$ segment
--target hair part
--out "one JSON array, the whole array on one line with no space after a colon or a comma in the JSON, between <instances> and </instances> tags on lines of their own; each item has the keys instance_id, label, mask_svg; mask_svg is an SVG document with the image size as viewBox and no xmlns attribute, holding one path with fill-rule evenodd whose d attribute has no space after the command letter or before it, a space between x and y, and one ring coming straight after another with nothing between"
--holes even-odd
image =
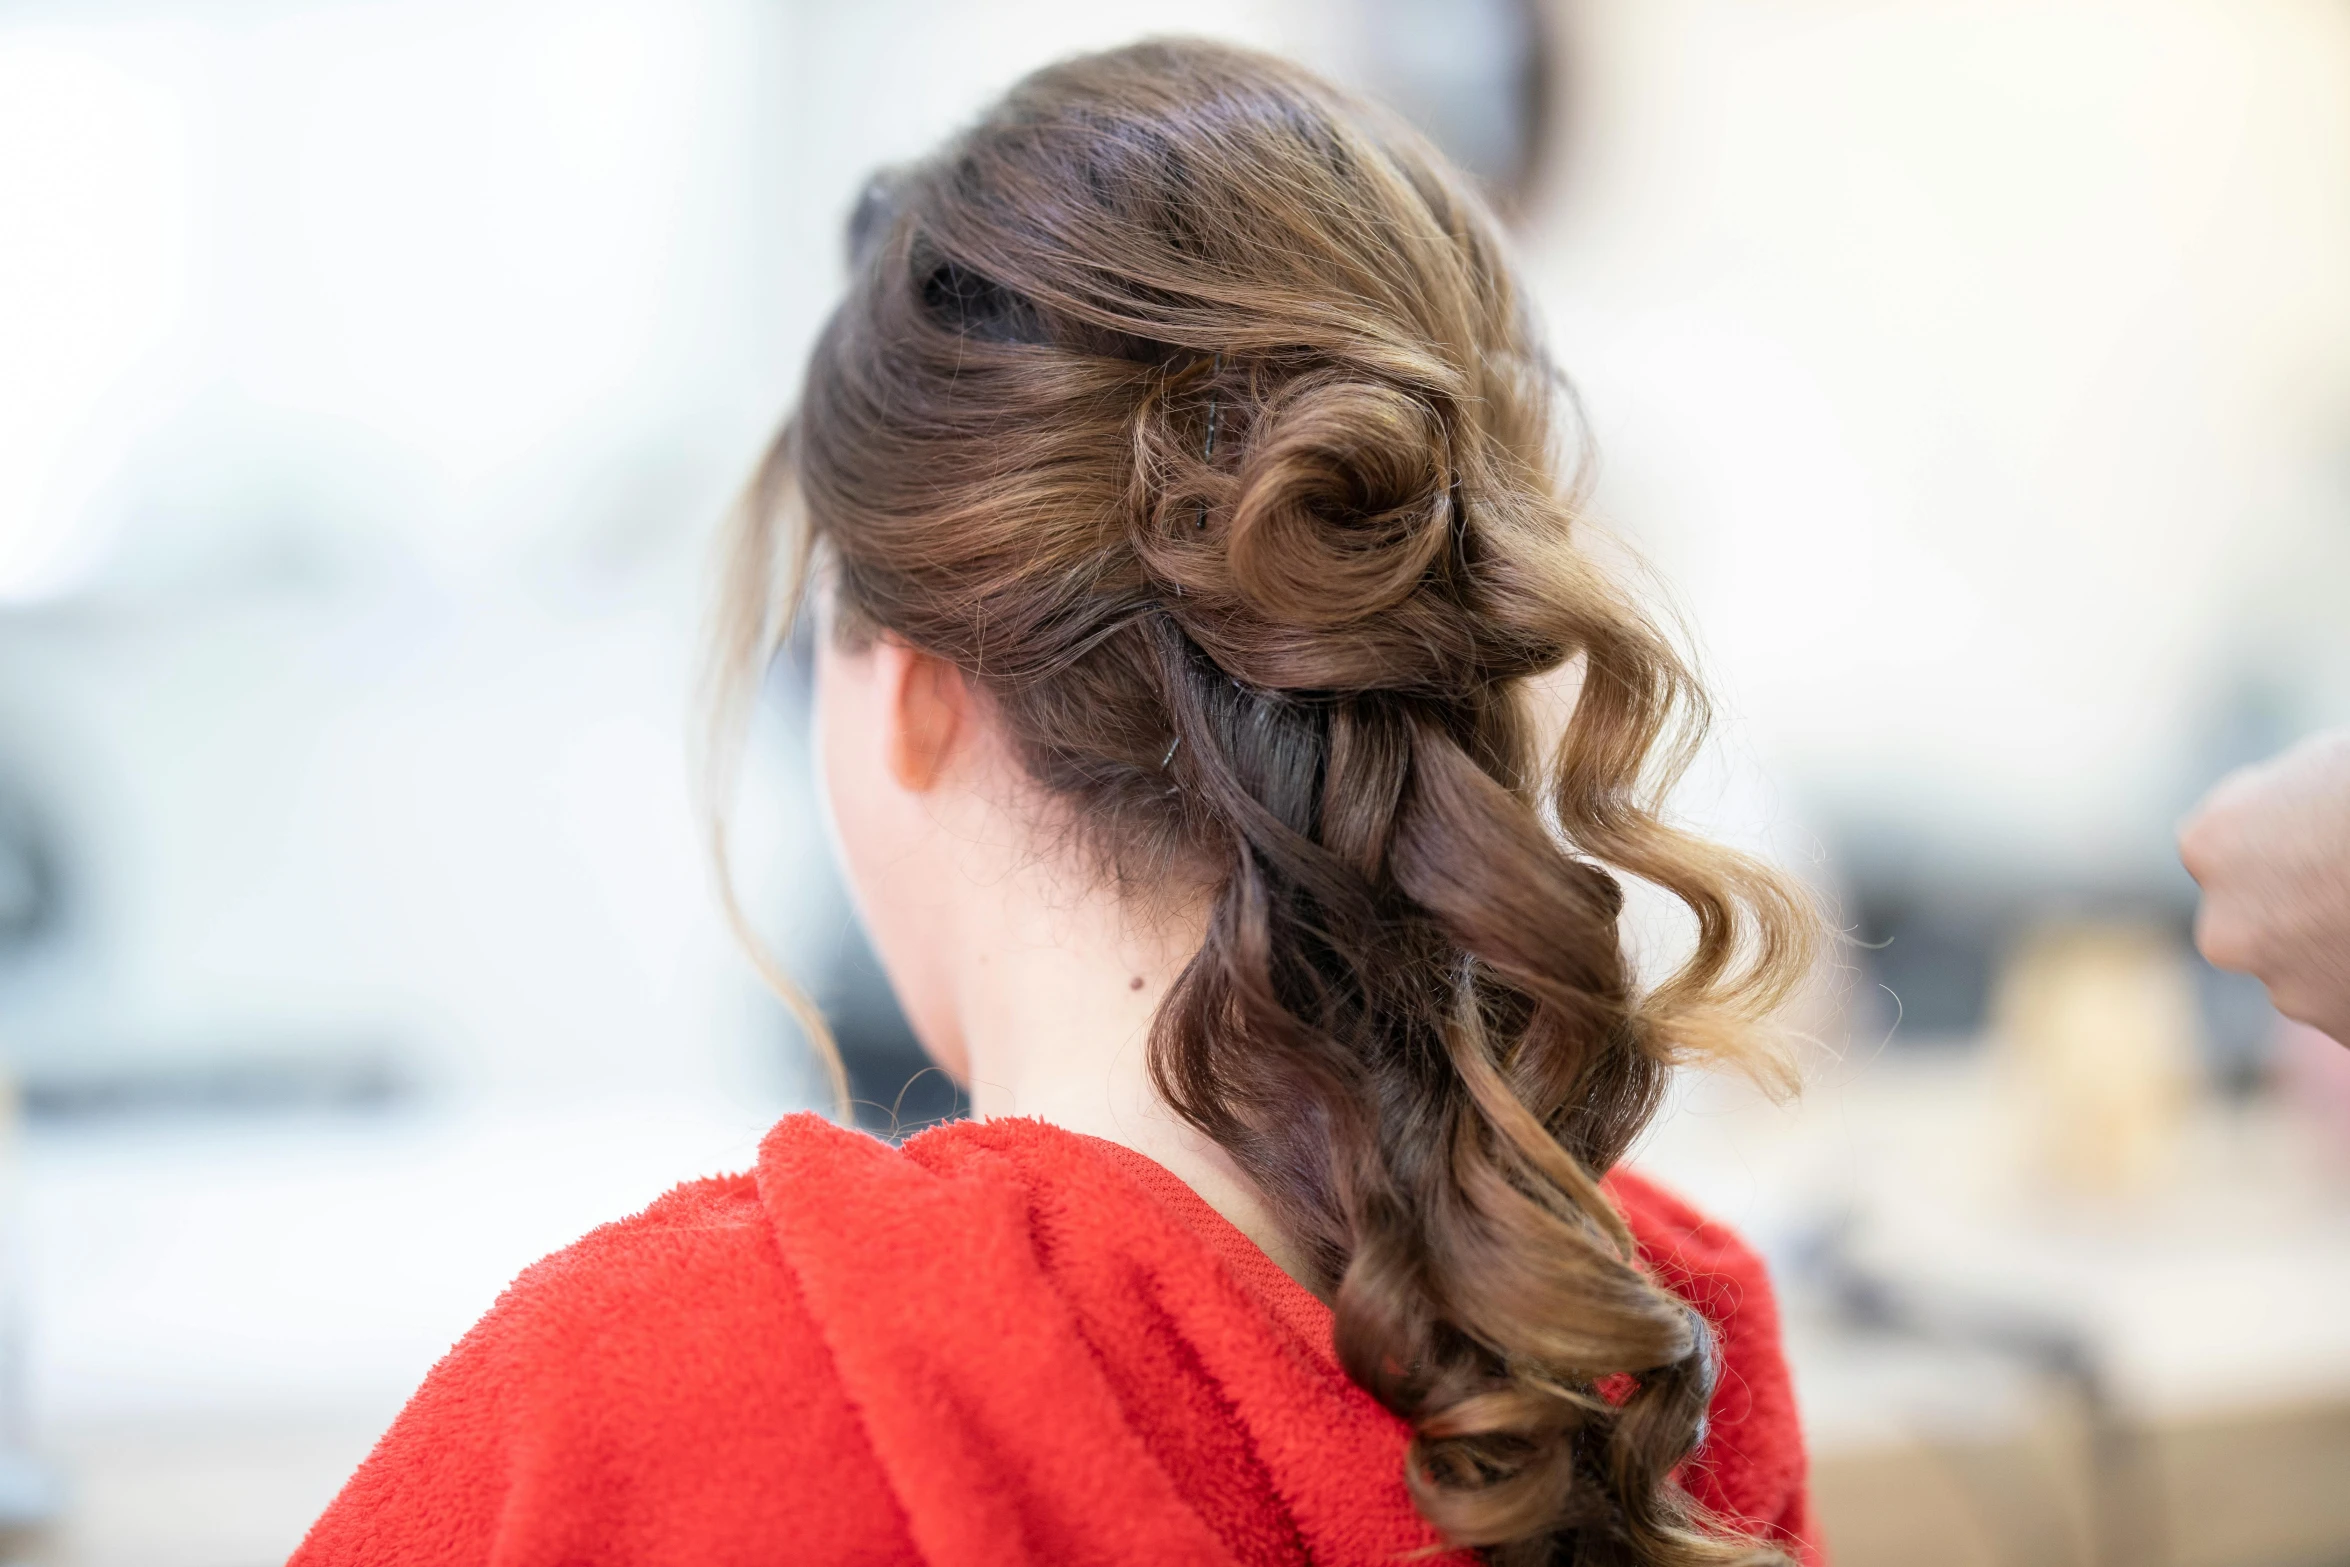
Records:
<instances>
[{"instance_id":1,"label":"hair part","mask_svg":"<svg viewBox=\"0 0 2350 1567\"><path fill-rule=\"evenodd\" d=\"M1166 1102L1230 1153L1275 1207L1333 1302L1347 1373L1415 1429L1405 1479L1430 1521L1497 1562L1672 1566L1785 1560L1697 1516L1672 1472L1699 1440L1715 1364L1705 1319L1649 1277L1600 1182L1652 1115L1673 1064L1704 1059L1773 1070L1763 1023L1807 972L1818 922L1802 892L1764 865L1668 825L1659 804L1704 723L1703 695L1673 647L1583 551L1556 453L1561 390L1485 209L1419 137L1291 64L1221 45L1160 41L1040 70L934 157L875 183L851 222L852 284L816 346L796 413L762 461L730 533L715 644L714 761L727 766L755 683L784 636L819 540L840 614L952 663L986 696L1028 775L1066 809L1104 870L1141 885L1178 872L1214 889L1206 939L1156 1015L1150 1069ZM1623 875L1661 886L1695 916L1694 952L1643 993L1619 938ZM1530 682L1577 660L1582 681L1563 733L1546 742Z\"/></svg>"}]
</instances>

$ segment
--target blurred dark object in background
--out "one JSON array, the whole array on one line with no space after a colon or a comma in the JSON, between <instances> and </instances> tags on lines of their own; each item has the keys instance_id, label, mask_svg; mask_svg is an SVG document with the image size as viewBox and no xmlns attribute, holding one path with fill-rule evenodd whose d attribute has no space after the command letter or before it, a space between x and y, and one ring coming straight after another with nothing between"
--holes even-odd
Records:
<instances>
[{"instance_id":1,"label":"blurred dark object in background","mask_svg":"<svg viewBox=\"0 0 2350 1567\"><path fill-rule=\"evenodd\" d=\"M1546 7L1529 0L1363 0L1353 20L1362 53L1358 67L1366 89L1407 118L1480 183L1507 215L1529 202L1552 148L1559 66L1557 37Z\"/></svg>"},{"instance_id":2,"label":"blurred dark object in background","mask_svg":"<svg viewBox=\"0 0 2350 1567\"><path fill-rule=\"evenodd\" d=\"M159 1061L152 1052L99 1054L28 1073L19 1084L18 1095L26 1119L39 1123L179 1116L210 1118L267 1114L368 1114L391 1110L409 1100L417 1090L398 1066L396 1052L384 1047L345 1048L307 1042L301 1047L261 1055L247 1048L177 1052Z\"/></svg>"},{"instance_id":3,"label":"blurred dark object in background","mask_svg":"<svg viewBox=\"0 0 2350 1567\"><path fill-rule=\"evenodd\" d=\"M0 956L31 945L58 925L62 906L58 850L37 814L0 780Z\"/></svg>"},{"instance_id":4,"label":"blurred dark object in background","mask_svg":"<svg viewBox=\"0 0 2350 1567\"><path fill-rule=\"evenodd\" d=\"M2256 1092L2266 1077L2276 1037L2274 1012L2258 982L2214 969L2192 952L2193 888L2178 877L2090 884L2076 875L2037 875L1981 855L1936 857L1931 845L1912 832L1850 841L1836 857L1848 888L1842 901L1855 944L1848 958L1857 969L1855 1038L1903 1047L1971 1049L1983 1035L2003 967L2028 931L2051 922L2116 921L2159 930L2173 940L2190 968L2197 1005L2201 1064L2214 1088L2233 1097Z\"/></svg>"}]
</instances>

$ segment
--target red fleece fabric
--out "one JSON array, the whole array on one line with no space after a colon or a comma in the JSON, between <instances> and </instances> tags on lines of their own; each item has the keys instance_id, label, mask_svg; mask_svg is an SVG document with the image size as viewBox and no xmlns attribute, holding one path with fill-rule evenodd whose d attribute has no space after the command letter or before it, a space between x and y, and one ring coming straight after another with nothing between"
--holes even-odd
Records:
<instances>
[{"instance_id":1,"label":"red fleece fabric","mask_svg":"<svg viewBox=\"0 0 2350 1567\"><path fill-rule=\"evenodd\" d=\"M894 1147L802 1114L769 1132L754 1174L692 1183L530 1268L435 1370L295 1554L292 1567L435 1563L530 1567L919 1562L941 1567L1392 1563L1439 1545L1401 1480L1408 1428L1343 1375L1332 1348L1332 1314L1171 1173L1132 1151L1031 1120L961 1121ZM1799 1431L1764 1267L1733 1235L1637 1177L1619 1171L1608 1184L1657 1276L1715 1322L1724 1362L1706 1441L1684 1471L1691 1491L1713 1510L1791 1543L1815 1567Z\"/></svg>"}]
</instances>

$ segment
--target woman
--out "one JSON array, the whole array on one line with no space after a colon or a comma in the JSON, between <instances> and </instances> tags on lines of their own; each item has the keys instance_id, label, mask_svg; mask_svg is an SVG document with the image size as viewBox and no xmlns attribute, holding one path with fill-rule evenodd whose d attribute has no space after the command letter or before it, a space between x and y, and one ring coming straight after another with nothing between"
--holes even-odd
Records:
<instances>
[{"instance_id":1,"label":"woman","mask_svg":"<svg viewBox=\"0 0 2350 1567\"><path fill-rule=\"evenodd\" d=\"M1577 550L1553 460L1555 386L1486 213L1423 143L1290 65L1221 46L1152 43L1043 70L932 159L877 186L853 224L854 279L741 515L721 632L733 724L813 570L822 769L851 882L892 981L925 1047L968 1087L977 1117L891 1147L803 1115L772 1131L753 1175L692 1185L531 1269L433 1375L307 1541L297 1562L1386 1562L1453 1550L1507 1563L1680 1564L1812 1560L1797 1433L1766 1278L1735 1238L1615 1166L1678 1060L1755 1054L1758 1023L1802 971L1811 931L1802 901L1761 867L1660 824L1644 781L1661 736L1696 694L1665 644ZM1618 937L1619 871L1662 885L1695 913L1695 955L1643 994ZM1581 684L1562 736L1542 737L1533 682L1572 664Z\"/></svg>"}]
</instances>

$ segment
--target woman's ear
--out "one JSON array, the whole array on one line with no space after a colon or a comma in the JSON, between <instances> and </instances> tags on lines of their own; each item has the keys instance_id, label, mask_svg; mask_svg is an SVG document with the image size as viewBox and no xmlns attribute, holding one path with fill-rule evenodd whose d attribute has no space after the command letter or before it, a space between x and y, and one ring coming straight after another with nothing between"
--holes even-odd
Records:
<instances>
[{"instance_id":1,"label":"woman's ear","mask_svg":"<svg viewBox=\"0 0 2350 1567\"><path fill-rule=\"evenodd\" d=\"M948 662L885 637L875 644L885 761L893 780L911 793L928 793L941 781L972 727L972 694L959 669Z\"/></svg>"}]
</instances>

